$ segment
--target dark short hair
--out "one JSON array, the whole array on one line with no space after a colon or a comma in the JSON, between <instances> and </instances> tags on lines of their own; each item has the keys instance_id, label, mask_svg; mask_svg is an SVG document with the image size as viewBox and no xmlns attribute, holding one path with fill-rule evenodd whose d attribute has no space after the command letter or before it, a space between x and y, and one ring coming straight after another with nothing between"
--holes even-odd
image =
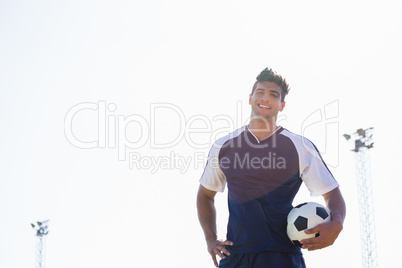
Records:
<instances>
[{"instance_id":1,"label":"dark short hair","mask_svg":"<svg viewBox=\"0 0 402 268\"><path fill-rule=\"evenodd\" d=\"M290 87L284 78L280 75L270 68L265 68L256 78L256 82L254 83L253 88L251 94L253 94L256 88L257 84L257 83L266 81L269 82L273 82L278 85L281 89L281 101L283 102L290 89Z\"/></svg>"}]
</instances>

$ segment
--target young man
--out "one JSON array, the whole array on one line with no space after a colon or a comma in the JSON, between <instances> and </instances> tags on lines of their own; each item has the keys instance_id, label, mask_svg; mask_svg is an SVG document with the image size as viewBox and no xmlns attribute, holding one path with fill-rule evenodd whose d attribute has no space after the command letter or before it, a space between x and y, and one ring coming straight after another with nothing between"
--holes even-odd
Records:
<instances>
[{"instance_id":1,"label":"young man","mask_svg":"<svg viewBox=\"0 0 402 268\"><path fill-rule=\"evenodd\" d=\"M323 195L328 209L331 211L332 221L306 231L310 233L320 233L318 237L301 241L303 248L310 250L321 249L333 244L343 227L346 209L338 184L328 169L315 146L308 140L276 125L278 113L284 109L286 96L289 90L286 80L271 69L266 68L258 75L249 98L251 109L250 123L215 142L210 151L207 164L201 177L197 199L198 217L206 238L207 248L216 267L218 263L216 256L220 257L219 267L243 267L247 268L278 267L291 268L305 266L300 248L294 246L286 235L287 216L292 208L292 202L302 183L306 184L312 196ZM217 240L216 223L216 213L214 203L214 198L217 191L223 192L227 183L229 218L227 229L227 240L223 241Z\"/></svg>"}]
</instances>

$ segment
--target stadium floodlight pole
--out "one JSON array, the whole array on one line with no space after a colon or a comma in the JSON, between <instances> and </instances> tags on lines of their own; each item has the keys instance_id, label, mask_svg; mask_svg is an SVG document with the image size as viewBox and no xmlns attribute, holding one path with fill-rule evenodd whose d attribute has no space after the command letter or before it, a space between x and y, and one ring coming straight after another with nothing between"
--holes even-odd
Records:
<instances>
[{"instance_id":1,"label":"stadium floodlight pole","mask_svg":"<svg viewBox=\"0 0 402 268\"><path fill-rule=\"evenodd\" d=\"M37 240L36 250L37 268L44 268L44 263L45 265L44 258L44 241L45 237L49 232L48 228L48 224L49 220L45 220L47 221L37 222L37 225L31 223L32 228L34 228L36 232Z\"/></svg>"},{"instance_id":2,"label":"stadium floodlight pole","mask_svg":"<svg viewBox=\"0 0 402 268\"><path fill-rule=\"evenodd\" d=\"M373 148L374 142L372 141L373 131L373 127L366 129L358 129L353 135L344 134L343 136L348 140L354 140L355 148L350 151L355 152L355 159L357 183L358 198L360 221L361 244L362 250L362 262L363 268L377 268L378 266L376 242L373 195L372 188L370 164L369 149Z\"/></svg>"}]
</instances>

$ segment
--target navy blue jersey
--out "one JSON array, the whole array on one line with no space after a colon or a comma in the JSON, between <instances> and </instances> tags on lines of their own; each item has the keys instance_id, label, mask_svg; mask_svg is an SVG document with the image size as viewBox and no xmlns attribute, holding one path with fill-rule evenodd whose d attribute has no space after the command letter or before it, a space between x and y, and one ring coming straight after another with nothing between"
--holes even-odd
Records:
<instances>
[{"instance_id":1,"label":"navy blue jersey","mask_svg":"<svg viewBox=\"0 0 402 268\"><path fill-rule=\"evenodd\" d=\"M330 191L339 186L325 164L315 146L307 139L280 127L269 137L260 142L246 125L215 142L210 151L207 164L200 180L201 185L210 190L223 192L227 183L228 195L229 218L226 238L235 244L228 249L232 252L243 254L254 254L265 250L281 252L300 253L300 249L294 246L286 235L287 216L292 207L293 200L304 180L312 196L321 195Z\"/></svg>"}]
</instances>

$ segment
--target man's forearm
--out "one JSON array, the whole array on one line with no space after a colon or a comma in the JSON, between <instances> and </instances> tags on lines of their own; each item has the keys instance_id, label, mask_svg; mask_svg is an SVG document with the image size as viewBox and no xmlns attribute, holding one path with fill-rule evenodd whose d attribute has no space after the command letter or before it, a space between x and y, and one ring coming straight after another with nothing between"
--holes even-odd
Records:
<instances>
[{"instance_id":1,"label":"man's forearm","mask_svg":"<svg viewBox=\"0 0 402 268\"><path fill-rule=\"evenodd\" d=\"M340 188L336 188L327 195L324 196L326 203L328 208L331 212L332 221L340 223L343 227L343 223L346 215L346 206L343 198L339 189Z\"/></svg>"},{"instance_id":2,"label":"man's forearm","mask_svg":"<svg viewBox=\"0 0 402 268\"><path fill-rule=\"evenodd\" d=\"M205 238L207 241L212 239L216 240L217 238L216 223L216 212L214 204L214 200L207 197L199 194L197 198L197 203L198 215L199 221L204 232Z\"/></svg>"},{"instance_id":3,"label":"man's forearm","mask_svg":"<svg viewBox=\"0 0 402 268\"><path fill-rule=\"evenodd\" d=\"M218 267L217 255L218 256L223 259L230 255L230 253L226 246L232 246L233 242L227 240L223 241L217 239L216 216L216 211L214 203L214 197L216 192L207 189L200 185L199 191L197 197L197 203L198 217L204 233L206 241L207 247L208 252L211 256L215 266Z\"/></svg>"}]
</instances>

